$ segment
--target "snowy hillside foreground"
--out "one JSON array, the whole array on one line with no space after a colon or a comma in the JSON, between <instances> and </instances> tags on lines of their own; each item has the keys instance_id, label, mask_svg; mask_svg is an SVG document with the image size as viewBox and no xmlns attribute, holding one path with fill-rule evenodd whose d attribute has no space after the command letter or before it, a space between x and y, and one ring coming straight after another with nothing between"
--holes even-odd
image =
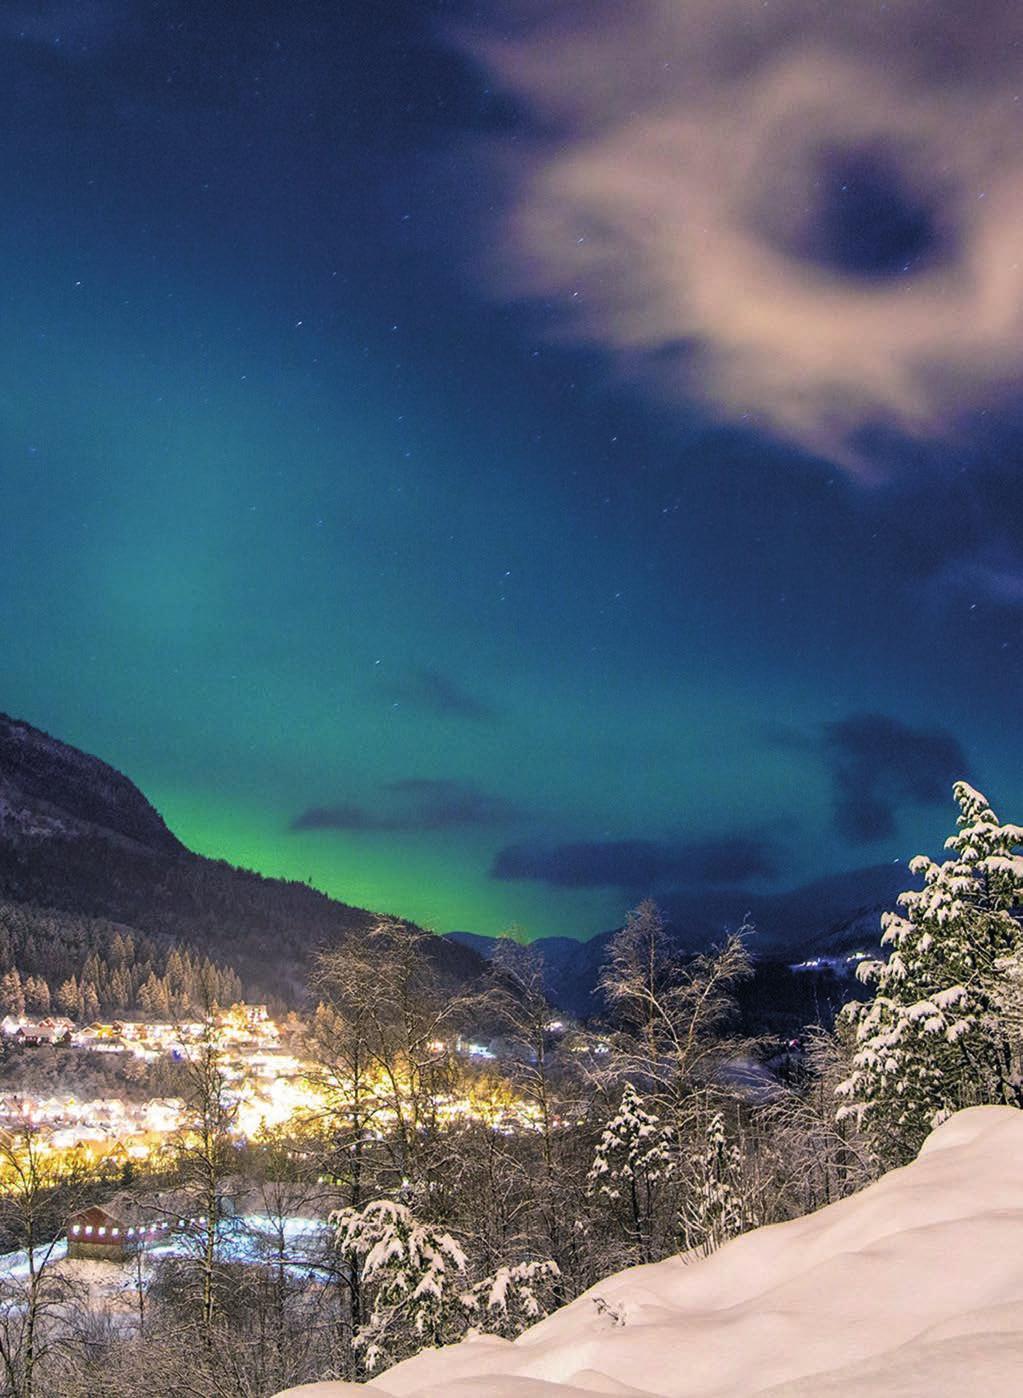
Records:
<instances>
[{"instance_id":1,"label":"snowy hillside foreground","mask_svg":"<svg viewBox=\"0 0 1023 1398\"><path fill-rule=\"evenodd\" d=\"M704 1261L672 1260L619 1272L511 1342L488 1336L421 1353L385 1372L371 1384L321 1383L290 1389L286 1398L357 1398L381 1393L396 1398L557 1398L743 1398L753 1394L805 1398L856 1395L860 1398L929 1398L975 1391L987 1398L1018 1398L1023 1391L1023 1110L981 1106L960 1112L931 1134L915 1163L810 1216L748 1233Z\"/></svg>"}]
</instances>

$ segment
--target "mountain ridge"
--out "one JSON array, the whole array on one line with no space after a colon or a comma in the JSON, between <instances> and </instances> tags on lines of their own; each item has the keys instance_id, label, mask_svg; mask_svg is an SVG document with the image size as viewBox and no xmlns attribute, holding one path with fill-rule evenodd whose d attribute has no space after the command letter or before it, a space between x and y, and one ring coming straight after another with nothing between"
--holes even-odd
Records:
<instances>
[{"instance_id":1,"label":"mountain ridge","mask_svg":"<svg viewBox=\"0 0 1023 1398\"><path fill-rule=\"evenodd\" d=\"M300 1000L310 959L318 946L368 933L385 915L349 905L302 883L270 878L188 850L139 788L113 766L7 714L0 714L0 902L107 921L182 943L228 962L261 994ZM755 929L749 942L757 963L774 965L877 947L881 909L891 906L909 877L903 865L878 865L821 878L785 891L759 895L736 889L677 891L659 900L682 954L698 951L749 919ZM579 941L561 936L536 939L531 945L544 956L547 990L553 1004L584 1019L601 1009L596 986L607 945L616 928ZM438 966L458 981L478 975L499 940L468 932L451 932L430 940Z\"/></svg>"},{"instance_id":2,"label":"mountain ridge","mask_svg":"<svg viewBox=\"0 0 1023 1398\"><path fill-rule=\"evenodd\" d=\"M817 957L838 960L856 951L879 952L881 912L893 906L898 895L913 879L902 863L867 866L863 869L824 876L787 890L766 894L752 894L746 890L716 890L672 893L659 900L669 931L682 953L695 953L749 921L751 928L748 945L756 963L784 965ZM579 940L561 936L536 938L528 945L543 956L546 991L553 1004L583 1018L601 1008L595 997L600 968L608 944L618 929L613 928ZM501 939L458 930L445 935L489 960Z\"/></svg>"}]
</instances>

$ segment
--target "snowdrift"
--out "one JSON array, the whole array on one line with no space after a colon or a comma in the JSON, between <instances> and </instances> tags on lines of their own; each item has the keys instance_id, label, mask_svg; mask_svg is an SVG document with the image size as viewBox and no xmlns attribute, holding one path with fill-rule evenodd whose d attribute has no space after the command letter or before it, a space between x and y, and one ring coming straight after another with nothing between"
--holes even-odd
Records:
<instances>
[{"instance_id":1,"label":"snowdrift","mask_svg":"<svg viewBox=\"0 0 1023 1398\"><path fill-rule=\"evenodd\" d=\"M415 1356L363 1386L327 1382L290 1389L287 1398L367 1398L377 1394L400 1398L678 1398L739 1398L752 1394L791 1398L828 1398L837 1395L901 1398L981 1392L984 1398L1018 1398L1023 1391L1023 1112L1000 1106L963 1110L932 1133L914 1164L889 1174L859 1194L804 1218L757 1230L733 1241L707 1260L688 1263L675 1259L618 1273L511 1342L484 1336Z\"/></svg>"}]
</instances>

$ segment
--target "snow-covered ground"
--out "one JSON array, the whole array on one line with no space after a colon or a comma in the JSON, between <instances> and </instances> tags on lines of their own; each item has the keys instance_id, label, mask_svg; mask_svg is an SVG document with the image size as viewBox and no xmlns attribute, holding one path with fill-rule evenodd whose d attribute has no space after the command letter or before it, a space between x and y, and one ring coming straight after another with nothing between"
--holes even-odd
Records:
<instances>
[{"instance_id":1,"label":"snow-covered ground","mask_svg":"<svg viewBox=\"0 0 1023 1398\"><path fill-rule=\"evenodd\" d=\"M27 1278L30 1274L28 1250L0 1254L0 1278L18 1280ZM44 1262L56 1263L66 1257L67 1245L65 1239L60 1239L55 1242L38 1247L35 1251L37 1269Z\"/></svg>"},{"instance_id":2,"label":"snow-covered ground","mask_svg":"<svg viewBox=\"0 0 1023 1398\"><path fill-rule=\"evenodd\" d=\"M1023 1392L1023 1111L984 1106L959 1113L931 1134L916 1162L814 1215L746 1234L704 1261L671 1260L618 1273L512 1342L480 1336L446 1349L427 1351L389 1370L368 1386L326 1383L288 1390L292 1398L368 1398L373 1393L399 1398L658 1398L834 1398L919 1398L975 1392L986 1398L1018 1398Z\"/></svg>"}]
</instances>

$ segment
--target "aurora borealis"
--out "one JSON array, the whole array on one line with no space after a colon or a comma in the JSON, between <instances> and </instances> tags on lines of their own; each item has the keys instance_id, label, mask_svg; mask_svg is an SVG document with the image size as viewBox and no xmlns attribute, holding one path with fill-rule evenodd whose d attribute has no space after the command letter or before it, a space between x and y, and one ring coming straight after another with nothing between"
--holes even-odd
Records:
<instances>
[{"instance_id":1,"label":"aurora borealis","mask_svg":"<svg viewBox=\"0 0 1023 1398\"><path fill-rule=\"evenodd\" d=\"M489 66L460 26L494 20L460 4L259 0L240 8L171 0L16 2L0 15L3 223L0 227L1 708L104 758L133 778L190 847L444 929L585 935L613 924L642 893L724 886L767 891L931 848L950 824L950 779L967 774L1009 819L1023 814L1019 735L1023 572L1020 410L1001 390L1019 371L1012 324L942 363L926 394L857 394L839 374L842 414L814 400L828 431L805 428L810 408L786 377L771 415L766 357L757 360L746 414L741 380L688 389L621 364L622 331L603 306L583 334L561 325L572 290L559 244L537 284L511 287L508 176L533 168L540 139L564 153L596 127L591 98L559 129L525 63ZM908 197L888 162L868 159L883 134L871 128L860 164L845 162L841 202L800 224L806 275L828 258L829 275L854 288L960 274L942 221ZM566 233L537 194L517 256L540 266L539 242ZM1020 235L991 216L983 256L1011 261ZM914 94L928 75L899 69L896 45L889 80ZM664 368L701 346L645 349ZM780 181L761 216L801 197ZM855 452L835 445L834 422L854 426ZM959 96L988 72L974 53ZM836 34L828 40L859 54L867 41ZM713 338L695 316L678 335Z\"/></svg>"}]
</instances>

